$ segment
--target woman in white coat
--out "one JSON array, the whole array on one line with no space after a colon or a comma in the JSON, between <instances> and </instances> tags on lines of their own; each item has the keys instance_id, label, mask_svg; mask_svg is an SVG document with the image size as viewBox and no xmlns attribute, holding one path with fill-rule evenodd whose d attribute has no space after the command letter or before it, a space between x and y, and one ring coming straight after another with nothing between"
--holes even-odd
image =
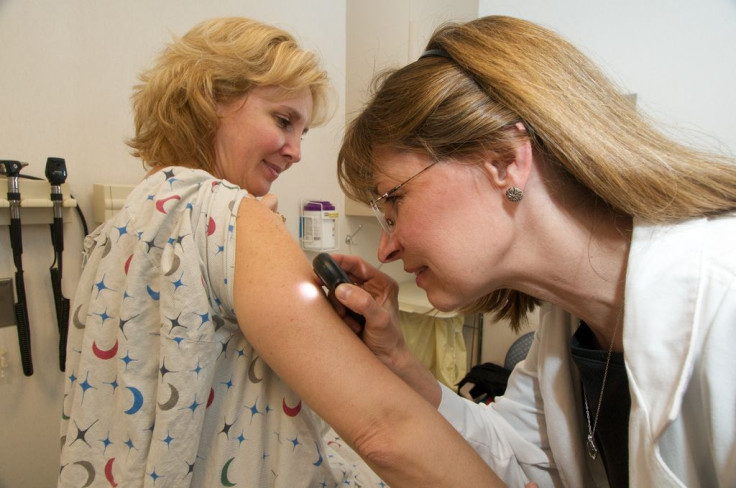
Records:
<instances>
[{"instance_id":1,"label":"woman in white coat","mask_svg":"<svg viewBox=\"0 0 736 488\"><path fill-rule=\"evenodd\" d=\"M408 351L397 326L396 283L356 256L337 257L359 286L343 285L337 290L339 300L368 319L362 338L379 358L442 413L486 461L512 487L534 480L541 486L736 486L736 356L730 351L736 339L736 169L732 159L699 152L673 142L655 129L582 53L555 34L530 22L504 17L489 17L439 28L418 61L383 77L365 110L350 124L338 159L340 182L347 195L371 205L383 228L377 256L383 263L400 259L438 310L490 311L519 327L530 310L541 304L541 323L528 357L512 372L506 393L490 406L472 404L440 385Z\"/></svg>"}]
</instances>

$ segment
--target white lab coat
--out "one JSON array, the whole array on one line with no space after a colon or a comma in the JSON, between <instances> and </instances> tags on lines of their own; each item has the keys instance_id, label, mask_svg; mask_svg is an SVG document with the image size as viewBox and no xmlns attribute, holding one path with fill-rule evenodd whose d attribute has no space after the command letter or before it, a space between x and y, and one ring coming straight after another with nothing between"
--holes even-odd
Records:
<instances>
[{"instance_id":1,"label":"white lab coat","mask_svg":"<svg viewBox=\"0 0 736 488\"><path fill-rule=\"evenodd\" d=\"M716 218L698 219L671 226L661 226L635 222L626 281L624 321L624 355L631 397L629 429L629 475L631 487L736 487L736 283L736 213ZM440 411L512 488L532 480L542 486L607 486L601 461L591 462L584 449L587 429L581 409L579 378L570 358L569 340L579 321L557 307L544 304L538 330L528 356L512 373L505 395L490 406L477 405L444 388Z\"/></svg>"}]
</instances>

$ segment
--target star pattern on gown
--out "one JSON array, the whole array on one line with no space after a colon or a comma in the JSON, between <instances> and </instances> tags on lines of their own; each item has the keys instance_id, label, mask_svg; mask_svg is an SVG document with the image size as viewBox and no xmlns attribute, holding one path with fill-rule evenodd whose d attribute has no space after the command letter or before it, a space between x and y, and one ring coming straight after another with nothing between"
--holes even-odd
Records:
<instances>
[{"instance_id":1,"label":"star pattern on gown","mask_svg":"<svg viewBox=\"0 0 736 488\"><path fill-rule=\"evenodd\" d=\"M150 474L149 472L149 476L153 481L155 486L156 481L161 477L158 473L157 475L155 468L154 469Z\"/></svg>"},{"instance_id":2,"label":"star pattern on gown","mask_svg":"<svg viewBox=\"0 0 736 488\"><path fill-rule=\"evenodd\" d=\"M167 449L170 448L171 444L172 443L174 439L170 434L171 433L167 433L167 436L163 439L162 440L167 447Z\"/></svg>"},{"instance_id":3,"label":"star pattern on gown","mask_svg":"<svg viewBox=\"0 0 736 488\"><path fill-rule=\"evenodd\" d=\"M186 329L185 325L179 322L179 318L181 317L181 312L174 318L168 318L166 319L170 321L170 325L169 334L173 333L173 332L175 328L180 327L184 329Z\"/></svg>"},{"instance_id":4,"label":"star pattern on gown","mask_svg":"<svg viewBox=\"0 0 736 488\"><path fill-rule=\"evenodd\" d=\"M132 358L129 353L130 352L126 352L126 354L124 357L120 358L121 360L125 365L125 370L127 370L130 363L131 363L138 360L133 358Z\"/></svg>"},{"instance_id":5,"label":"star pattern on gown","mask_svg":"<svg viewBox=\"0 0 736 488\"><path fill-rule=\"evenodd\" d=\"M178 291L179 287L184 286L185 286L182 280L183 275L183 271L182 274L176 281L172 282L175 288L174 292Z\"/></svg>"},{"instance_id":6,"label":"star pattern on gown","mask_svg":"<svg viewBox=\"0 0 736 488\"><path fill-rule=\"evenodd\" d=\"M94 313L94 315L99 316L103 325L104 325L104 322L108 319L112 317L107 313L107 309L106 309L101 313Z\"/></svg>"},{"instance_id":7,"label":"star pattern on gown","mask_svg":"<svg viewBox=\"0 0 736 488\"><path fill-rule=\"evenodd\" d=\"M76 437L70 444L71 445L75 443L80 440L88 446L91 447L87 441L86 436L88 432L97 422L96 420L90 424L86 429L81 429L74 421L77 432Z\"/></svg>"},{"instance_id":8,"label":"star pattern on gown","mask_svg":"<svg viewBox=\"0 0 736 488\"><path fill-rule=\"evenodd\" d=\"M229 432L232 427L235 423L235 421L231 422L233 423L228 423L226 420L223 422L223 426L219 433L224 433L227 438L229 438Z\"/></svg>"},{"instance_id":9,"label":"star pattern on gown","mask_svg":"<svg viewBox=\"0 0 736 488\"><path fill-rule=\"evenodd\" d=\"M250 411L251 417L250 421L252 422L254 417L259 414L264 416L264 412L259 411L257 405L258 404L254 402L251 406L246 405L246 408Z\"/></svg>"},{"instance_id":10,"label":"star pattern on gown","mask_svg":"<svg viewBox=\"0 0 736 488\"><path fill-rule=\"evenodd\" d=\"M327 460L340 458L328 453L311 416L300 414L293 418L281 410L282 398L297 399L265 364L252 379L248 374L248 364L240 361L258 356L240 331L233 312L232 291L236 210L246 193L234 186L221 184L202 171L179 168L167 168L148 177L137 192L140 201L127 201L121 212L95 231L85 262L92 263L80 279L80 292L76 297L91 327L70 330L69 350L77 353L68 365L62 420L64 429L61 467L85 461L111 484L118 473L134 474L154 487L183 482L185 486L205 486L203 476L210 471L239 486L257 486L256 473L270 473L270 479L289 486L336 486L356 475L337 472ZM61 470L61 477L74 476L75 470ZM95 356L91 345L106 345ZM59 486L83 486L84 480ZM145 454L146 463L137 462ZM270 432L279 442L273 443Z\"/></svg>"},{"instance_id":11,"label":"star pattern on gown","mask_svg":"<svg viewBox=\"0 0 736 488\"><path fill-rule=\"evenodd\" d=\"M110 385L114 392L117 389L118 385L117 378L114 378L113 381L109 382L107 382L103 383L106 384Z\"/></svg>"},{"instance_id":12,"label":"star pattern on gown","mask_svg":"<svg viewBox=\"0 0 736 488\"><path fill-rule=\"evenodd\" d=\"M115 229L117 230L118 234L118 242L124 235L128 234L128 222L126 222L125 225L121 226L116 226Z\"/></svg>"},{"instance_id":13,"label":"star pattern on gown","mask_svg":"<svg viewBox=\"0 0 736 488\"><path fill-rule=\"evenodd\" d=\"M162 362L162 364L159 370L162 381L167 373L172 373L172 371L167 368L165 364L166 358L164 358Z\"/></svg>"},{"instance_id":14,"label":"star pattern on gown","mask_svg":"<svg viewBox=\"0 0 736 488\"><path fill-rule=\"evenodd\" d=\"M184 407L192 411L192 418L194 418L194 415L198 407L202 405L204 403L202 402L197 402L196 399L192 401L192 402L188 407Z\"/></svg>"},{"instance_id":15,"label":"star pattern on gown","mask_svg":"<svg viewBox=\"0 0 736 488\"><path fill-rule=\"evenodd\" d=\"M146 253L150 253L151 249L155 248L157 249L161 249L160 247L156 246L154 241L153 239L145 241L141 239L141 241L146 247Z\"/></svg>"},{"instance_id":16,"label":"star pattern on gown","mask_svg":"<svg viewBox=\"0 0 736 488\"><path fill-rule=\"evenodd\" d=\"M90 384L88 380L89 376L89 372L88 371L84 381L80 383L79 384L82 390L82 400L80 401L84 402L84 398L87 391L88 390L95 387Z\"/></svg>"},{"instance_id":17,"label":"star pattern on gown","mask_svg":"<svg viewBox=\"0 0 736 488\"><path fill-rule=\"evenodd\" d=\"M125 332L125 327L127 323L134 319L138 317L138 315L135 315L127 319L119 318L119 321L118 326L125 339L127 339L127 336Z\"/></svg>"},{"instance_id":18,"label":"star pattern on gown","mask_svg":"<svg viewBox=\"0 0 736 488\"><path fill-rule=\"evenodd\" d=\"M103 445L103 454L104 454L109 446L113 444L110 438L109 431L108 434L104 439L100 439L100 443L101 441Z\"/></svg>"},{"instance_id":19,"label":"star pattern on gown","mask_svg":"<svg viewBox=\"0 0 736 488\"><path fill-rule=\"evenodd\" d=\"M109 290L114 291L109 288L104 282L105 278L104 274L100 281L94 284L97 289L97 294L98 298L101 292L105 290Z\"/></svg>"}]
</instances>

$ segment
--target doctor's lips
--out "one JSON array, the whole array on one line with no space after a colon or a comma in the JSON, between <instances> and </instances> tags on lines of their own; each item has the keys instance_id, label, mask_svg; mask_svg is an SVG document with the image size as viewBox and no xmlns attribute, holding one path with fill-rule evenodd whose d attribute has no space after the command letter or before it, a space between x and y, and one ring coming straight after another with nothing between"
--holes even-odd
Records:
<instances>
[{"instance_id":1,"label":"doctor's lips","mask_svg":"<svg viewBox=\"0 0 736 488\"><path fill-rule=\"evenodd\" d=\"M412 269L404 268L405 272L409 273L410 274L418 275L419 274L427 269L429 269L425 266L420 266L422 267Z\"/></svg>"}]
</instances>

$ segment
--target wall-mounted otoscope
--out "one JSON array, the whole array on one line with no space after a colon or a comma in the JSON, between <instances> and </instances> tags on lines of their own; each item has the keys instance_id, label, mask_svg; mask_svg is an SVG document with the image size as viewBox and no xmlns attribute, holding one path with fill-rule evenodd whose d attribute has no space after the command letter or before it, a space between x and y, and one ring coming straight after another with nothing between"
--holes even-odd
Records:
<instances>
[{"instance_id":1,"label":"wall-mounted otoscope","mask_svg":"<svg viewBox=\"0 0 736 488\"><path fill-rule=\"evenodd\" d=\"M59 335L59 364L61 372L65 370L66 349L69 315L70 301L62 295L62 275L64 242L63 231L63 217L62 210L63 198L61 186L67 179L66 161L62 158L49 157L46 162L45 175L51 187L50 199L53 205L53 222L50 227L55 256L50 271Z\"/></svg>"},{"instance_id":2,"label":"wall-mounted otoscope","mask_svg":"<svg viewBox=\"0 0 736 488\"><path fill-rule=\"evenodd\" d=\"M15 273L15 284L17 300L15 304L15 313L23 372L27 376L31 376L33 372L31 349L31 338L23 275L22 256L22 240L20 214L21 197L19 187L18 179L21 169L28 164L10 160L0 160L0 170L6 174L8 179L8 188L7 197L10 208L10 238L16 272Z\"/></svg>"}]
</instances>

